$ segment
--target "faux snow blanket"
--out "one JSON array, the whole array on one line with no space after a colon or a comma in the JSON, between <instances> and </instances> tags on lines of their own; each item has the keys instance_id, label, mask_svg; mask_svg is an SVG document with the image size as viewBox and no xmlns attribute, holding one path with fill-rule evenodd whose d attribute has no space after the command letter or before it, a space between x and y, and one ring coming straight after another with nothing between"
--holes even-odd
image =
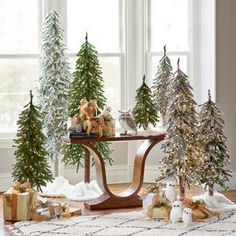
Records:
<instances>
[{"instance_id":1,"label":"faux snow blanket","mask_svg":"<svg viewBox=\"0 0 236 236\"><path fill-rule=\"evenodd\" d=\"M179 223L175 224L162 221L146 219L145 214L141 212L119 213L115 213L108 215L82 216L68 219L60 219L43 222L27 221L29 222L18 222L11 226L8 226L13 233L18 236L53 236L57 235L80 236L88 235L89 236L95 235L96 236L100 235L105 236L119 235L126 236L155 236L159 235L164 236L221 236L225 235L230 236L236 236L236 212L227 213L223 213L220 218L220 220L216 218L211 218L204 222L193 222L191 226L186 227L183 223Z\"/></svg>"}]
</instances>

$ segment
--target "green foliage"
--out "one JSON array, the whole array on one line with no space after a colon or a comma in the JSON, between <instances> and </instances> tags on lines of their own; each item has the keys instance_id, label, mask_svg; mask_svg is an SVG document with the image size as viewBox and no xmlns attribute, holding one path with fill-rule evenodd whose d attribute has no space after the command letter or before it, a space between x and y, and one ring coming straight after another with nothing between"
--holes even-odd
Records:
<instances>
[{"instance_id":1,"label":"green foliage","mask_svg":"<svg viewBox=\"0 0 236 236\"><path fill-rule=\"evenodd\" d=\"M166 111L168 104L168 87L170 83L172 75L172 68L170 60L166 54L166 45L164 48L164 54L159 63L158 70L153 82L153 86L152 86L155 104L157 109L161 114L163 118L164 124L165 122Z\"/></svg>"},{"instance_id":2,"label":"green foliage","mask_svg":"<svg viewBox=\"0 0 236 236\"><path fill-rule=\"evenodd\" d=\"M97 52L94 46L88 42L86 35L86 41L82 45L80 50L77 55L78 59L76 61L76 65L75 70L73 74L73 80L71 84L70 89L71 103L69 107L69 114L72 118L78 111L79 103L81 99L85 98L89 101L97 98L98 107L102 109L106 103L106 99L103 94L104 90L103 91L104 84L102 76L102 70L99 63Z\"/></svg>"},{"instance_id":3,"label":"green foliage","mask_svg":"<svg viewBox=\"0 0 236 236\"><path fill-rule=\"evenodd\" d=\"M61 138L67 131L68 110L69 90L70 80L71 76L69 70L68 59L66 53L66 49L63 40L64 34L59 24L59 15L53 10L46 18L43 31L42 40L41 73L38 89L38 98L40 107L43 114L43 122L46 138L46 149L50 157L56 161L60 153L64 153L65 145ZM57 176L58 169L55 170Z\"/></svg>"},{"instance_id":4,"label":"green foliage","mask_svg":"<svg viewBox=\"0 0 236 236\"><path fill-rule=\"evenodd\" d=\"M12 175L15 181L22 183L26 181L29 181L33 187L37 187L38 190L40 190L41 186L45 186L47 182L52 181L52 174L48 165L46 157L47 153L44 147L45 137L41 130L42 130L42 123L41 118L38 107L33 105L33 96L30 90L30 102L24 107L25 109L20 113L18 123L18 130L16 135L16 139L14 140L16 149L15 153L16 161L15 165L13 166Z\"/></svg>"},{"instance_id":5,"label":"green foliage","mask_svg":"<svg viewBox=\"0 0 236 236\"><path fill-rule=\"evenodd\" d=\"M165 154L164 158L161 161L161 174L158 180L165 179L177 179L177 177L183 177L188 184L195 183L199 180L199 166L202 153L197 147L196 138L197 119L196 108L196 103L193 98L192 89L189 83L188 78L179 68L179 65L177 71L176 71L169 87L169 104L167 109L166 124L167 131L166 132L166 141L163 145L162 148Z\"/></svg>"},{"instance_id":6,"label":"green foliage","mask_svg":"<svg viewBox=\"0 0 236 236\"><path fill-rule=\"evenodd\" d=\"M204 164L202 167L201 183L205 184L205 186L210 188L214 186L214 184L218 184L226 189L227 189L227 183L231 175L231 170L229 170L228 165L230 162L230 157L229 153L227 149L227 139L224 134L223 129L225 122L221 113L219 105L215 103L211 100L210 91L209 92L209 97L208 101L201 106L200 116L199 114L200 120L199 133L200 141L204 151Z\"/></svg>"},{"instance_id":7,"label":"green foliage","mask_svg":"<svg viewBox=\"0 0 236 236\"><path fill-rule=\"evenodd\" d=\"M95 48L92 44L88 42L87 35L86 36L85 41L82 45L80 50L77 55L78 57L76 62L76 66L75 71L73 74L73 80L70 86L70 97L71 95L69 110L69 116L73 117L78 111L79 104L81 99L85 98L89 101L95 99L97 100L99 109L102 109L106 103L106 99L103 94L104 90L103 91L104 84L102 76L102 71L99 62L98 58L98 54ZM75 165L77 169L82 166L81 161L87 156L84 146L71 144L67 146L65 154L63 160L66 164L70 164ZM105 142L101 143L92 143L102 155L104 159L109 161L109 163L112 163L112 159L110 157L111 151L109 148L109 143Z\"/></svg>"},{"instance_id":8,"label":"green foliage","mask_svg":"<svg viewBox=\"0 0 236 236\"><path fill-rule=\"evenodd\" d=\"M154 127L158 121L157 111L156 111L151 90L148 86L145 81L145 74L143 77L143 82L141 86L141 87L136 90L136 94L135 101L136 99L136 104L133 110L133 113L136 123L140 129L141 126L145 129L149 128L148 127L151 123Z\"/></svg>"}]
</instances>

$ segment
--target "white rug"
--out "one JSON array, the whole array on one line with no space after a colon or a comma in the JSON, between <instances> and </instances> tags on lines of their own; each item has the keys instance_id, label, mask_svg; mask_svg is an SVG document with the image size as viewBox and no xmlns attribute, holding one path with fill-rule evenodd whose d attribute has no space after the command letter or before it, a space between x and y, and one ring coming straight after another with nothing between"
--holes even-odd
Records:
<instances>
[{"instance_id":1,"label":"white rug","mask_svg":"<svg viewBox=\"0 0 236 236\"><path fill-rule=\"evenodd\" d=\"M183 223L173 224L155 220L148 220L142 212L132 212L130 213L115 213L108 215L85 216L81 216L69 219L62 219L45 222L19 222L12 226L9 226L14 235L21 236L54 236L58 235L81 236L88 235L86 236L99 235L105 236L120 235L125 236L129 235L136 236L190 236L221 236L225 235L236 236L236 213L226 213L221 215L221 219L211 218L208 222L194 223L186 229Z\"/></svg>"}]
</instances>

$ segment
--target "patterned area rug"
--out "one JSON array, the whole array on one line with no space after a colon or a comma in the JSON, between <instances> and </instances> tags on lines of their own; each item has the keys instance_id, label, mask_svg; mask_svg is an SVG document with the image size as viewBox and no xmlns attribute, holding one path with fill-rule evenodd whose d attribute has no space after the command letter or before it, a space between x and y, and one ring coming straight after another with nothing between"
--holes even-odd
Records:
<instances>
[{"instance_id":1,"label":"patterned area rug","mask_svg":"<svg viewBox=\"0 0 236 236\"><path fill-rule=\"evenodd\" d=\"M142 212L132 212L130 213L115 213L108 215L82 216L69 219L61 219L44 222L36 222L32 221L28 222L18 222L9 229L17 236L54 236L67 235L71 236L74 235L81 236L85 235L108 236L116 235L143 236L155 236L159 235L164 236L218 236L236 236L236 213L229 213L222 215L220 220L213 218L206 222L194 223L186 229L183 223L173 224L155 220L154 221L146 219Z\"/></svg>"}]
</instances>

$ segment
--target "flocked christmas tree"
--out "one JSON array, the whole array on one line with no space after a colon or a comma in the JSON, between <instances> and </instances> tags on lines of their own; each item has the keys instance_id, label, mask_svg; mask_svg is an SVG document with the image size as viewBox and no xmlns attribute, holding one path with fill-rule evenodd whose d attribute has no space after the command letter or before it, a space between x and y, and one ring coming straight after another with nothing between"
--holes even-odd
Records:
<instances>
[{"instance_id":1,"label":"flocked christmas tree","mask_svg":"<svg viewBox=\"0 0 236 236\"><path fill-rule=\"evenodd\" d=\"M227 183L231 176L231 172L228 167L230 156L226 146L227 140L224 134L223 128L225 123L223 116L221 112L218 104L214 103L211 99L210 91L208 91L208 101L202 105L201 104L199 133L200 141L204 151L204 164L202 167L201 183L205 184L205 187L208 187L210 196L213 195L214 185L217 184L227 189Z\"/></svg>"},{"instance_id":2,"label":"flocked christmas tree","mask_svg":"<svg viewBox=\"0 0 236 236\"><path fill-rule=\"evenodd\" d=\"M133 110L133 115L135 119L136 123L139 128L143 127L146 131L151 123L155 128L157 121L158 123L157 109L156 111L155 106L153 100L153 96L151 90L146 83L145 79L145 75L144 74L142 85L136 90L136 94L135 101L136 99L136 104Z\"/></svg>"},{"instance_id":3,"label":"flocked christmas tree","mask_svg":"<svg viewBox=\"0 0 236 236\"><path fill-rule=\"evenodd\" d=\"M201 159L201 155L200 151L197 147L196 140L197 117L196 110L196 103L193 98L192 89L189 83L188 78L179 68L179 59L178 61L178 68L173 77L171 84L169 87L169 100L166 118L166 141L163 145L162 148L165 154L164 158L161 161L161 174L158 180L165 179L174 179L179 180L180 194L181 199L185 196L185 182L189 185L195 183L199 180L199 166Z\"/></svg>"},{"instance_id":4,"label":"flocked christmas tree","mask_svg":"<svg viewBox=\"0 0 236 236\"><path fill-rule=\"evenodd\" d=\"M33 101L33 96L30 90L30 102L25 106L25 110L23 110L19 116L19 119L17 123L18 129L15 141L14 139L16 149L15 153L16 161L12 171L12 175L15 181L22 183L26 181L29 181L33 187L37 187L38 190L40 190L41 186L45 186L47 182L52 181L52 174L47 161L47 153L44 147L45 137L42 131L42 125L41 116L38 107L34 106Z\"/></svg>"},{"instance_id":5,"label":"flocked christmas tree","mask_svg":"<svg viewBox=\"0 0 236 236\"><path fill-rule=\"evenodd\" d=\"M166 46L164 46L164 54L159 63L158 70L156 75L153 81L153 86L152 86L155 104L157 109L161 114L163 119L163 123L165 124L166 108L167 110L169 96L168 95L168 87L170 83L172 75L172 68L170 60L166 54Z\"/></svg>"},{"instance_id":6,"label":"flocked christmas tree","mask_svg":"<svg viewBox=\"0 0 236 236\"><path fill-rule=\"evenodd\" d=\"M68 60L64 43L63 44L64 33L59 24L59 17L56 11L52 11L46 18L44 25L42 40L41 72L41 75L39 80L38 93L39 103L43 116L43 121L46 138L46 149L54 163L54 175L58 177L59 167L59 157L64 151L65 145L61 139L62 136L66 134L67 130L68 111L69 89L70 80L71 76L69 71Z\"/></svg>"},{"instance_id":7,"label":"flocked christmas tree","mask_svg":"<svg viewBox=\"0 0 236 236\"><path fill-rule=\"evenodd\" d=\"M81 99L85 98L89 101L95 99L96 99L98 104L99 109L103 108L106 102L106 98L104 97L103 92L104 82L102 76L102 70L100 66L98 58L98 54L94 46L88 41L88 37L86 32L85 41L77 55L76 67L73 76L73 80L70 86L70 92L71 102L69 108L69 114L72 118L78 111L78 107ZM81 160L85 158L85 166L87 166L86 170L90 169L89 168L89 157L90 155L86 149L81 145L74 145L72 144L67 147L67 149L63 159L66 164L71 164L76 165L77 169L82 165ZM112 159L110 157L111 152L109 147L109 143L105 142L101 142L97 143L92 143L102 155L104 159L112 163ZM85 174L85 181L89 183L89 173Z\"/></svg>"}]
</instances>

